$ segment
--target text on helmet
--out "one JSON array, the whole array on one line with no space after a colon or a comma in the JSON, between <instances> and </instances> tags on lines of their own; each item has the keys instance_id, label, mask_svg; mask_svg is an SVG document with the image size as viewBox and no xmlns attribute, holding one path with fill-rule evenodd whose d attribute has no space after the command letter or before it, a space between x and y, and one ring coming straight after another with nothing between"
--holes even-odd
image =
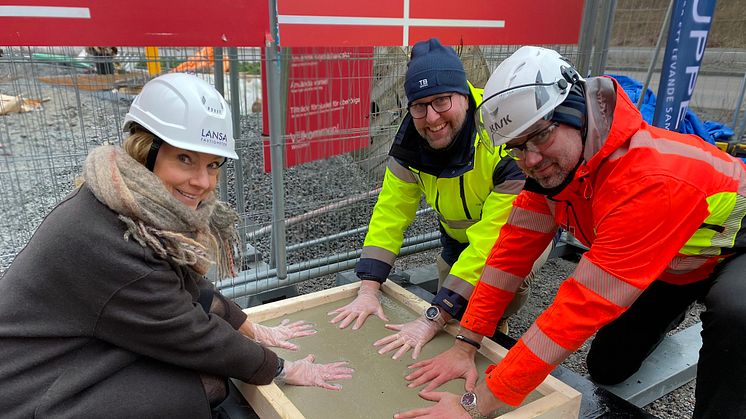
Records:
<instances>
[{"instance_id":1,"label":"text on helmet","mask_svg":"<svg viewBox=\"0 0 746 419\"><path fill-rule=\"evenodd\" d=\"M228 136L224 132L211 130L207 129L201 129L201 141L206 143L213 144L227 145L228 140Z\"/></svg>"},{"instance_id":2,"label":"text on helmet","mask_svg":"<svg viewBox=\"0 0 746 419\"><path fill-rule=\"evenodd\" d=\"M491 133L495 133L497 132L505 126L513 122L510 116L510 114L507 115L492 123L488 126L489 129Z\"/></svg>"}]
</instances>

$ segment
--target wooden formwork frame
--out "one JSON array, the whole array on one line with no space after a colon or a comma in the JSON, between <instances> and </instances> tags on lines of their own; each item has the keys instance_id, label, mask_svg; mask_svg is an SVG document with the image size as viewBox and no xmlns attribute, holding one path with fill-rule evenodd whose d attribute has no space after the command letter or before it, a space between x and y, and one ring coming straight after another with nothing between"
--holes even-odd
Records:
<instances>
[{"instance_id":1,"label":"wooden formwork frame","mask_svg":"<svg viewBox=\"0 0 746 419\"><path fill-rule=\"evenodd\" d=\"M531 418L554 419L577 418L579 413L581 394L572 387L549 375L536 390L543 396L512 411L499 416L498 419L527 419ZM263 305L244 310L252 322L263 322L339 300L356 296L360 282L350 284ZM260 417L270 419L282 418L287 419L304 419L303 414L285 395L280 387L273 383L263 386L256 386L233 380L245 398ZM385 281L381 289L384 294L417 313L424 311L430 304L391 281ZM493 362L498 362L507 354L507 350L488 339L484 339L479 352ZM457 335L458 325L452 324L444 329L453 336Z\"/></svg>"}]
</instances>

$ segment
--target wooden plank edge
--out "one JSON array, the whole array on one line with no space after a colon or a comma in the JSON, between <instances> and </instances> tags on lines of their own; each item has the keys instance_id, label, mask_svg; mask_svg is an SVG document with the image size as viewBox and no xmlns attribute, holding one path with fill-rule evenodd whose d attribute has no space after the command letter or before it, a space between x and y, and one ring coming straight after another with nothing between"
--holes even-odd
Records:
<instances>
[{"instance_id":1,"label":"wooden plank edge","mask_svg":"<svg viewBox=\"0 0 746 419\"><path fill-rule=\"evenodd\" d=\"M510 412L504 414L498 417L500 419L577 419L579 414L581 397L579 393L575 398L569 398L564 394L558 392L554 392Z\"/></svg>"},{"instance_id":2,"label":"wooden plank edge","mask_svg":"<svg viewBox=\"0 0 746 419\"><path fill-rule=\"evenodd\" d=\"M265 419L304 419L303 415L297 408L285 395L279 387L274 382L263 386L258 386L245 383L239 380L233 379L234 383L248 403L260 418Z\"/></svg>"},{"instance_id":3,"label":"wooden plank edge","mask_svg":"<svg viewBox=\"0 0 746 419\"><path fill-rule=\"evenodd\" d=\"M346 298L355 296L360 285L358 282L353 283L333 288L278 301L248 308L243 310L249 317L250 321L259 323L271 319L277 318L303 310Z\"/></svg>"}]
</instances>

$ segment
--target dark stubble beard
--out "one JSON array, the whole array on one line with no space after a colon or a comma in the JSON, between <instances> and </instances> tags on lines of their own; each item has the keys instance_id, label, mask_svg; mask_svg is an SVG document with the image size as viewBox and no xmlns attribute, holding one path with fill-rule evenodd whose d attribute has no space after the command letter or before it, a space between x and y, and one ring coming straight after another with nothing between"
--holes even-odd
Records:
<instances>
[{"instance_id":1,"label":"dark stubble beard","mask_svg":"<svg viewBox=\"0 0 746 419\"><path fill-rule=\"evenodd\" d=\"M437 149L438 150L445 150L449 148L454 142L454 141L458 136L462 130L466 121L466 117L468 113L468 109L466 109L463 114L461 119L458 123L451 136L449 139L448 144L444 147ZM425 135L426 131L425 129L421 130L421 129L415 126L418 133L422 138L426 140L427 144L429 145L428 137Z\"/></svg>"}]
</instances>

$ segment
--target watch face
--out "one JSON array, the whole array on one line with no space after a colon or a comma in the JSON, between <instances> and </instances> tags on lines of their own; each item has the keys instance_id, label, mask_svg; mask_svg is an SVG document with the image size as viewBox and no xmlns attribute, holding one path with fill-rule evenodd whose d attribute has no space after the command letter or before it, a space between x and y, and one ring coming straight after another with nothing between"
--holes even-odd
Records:
<instances>
[{"instance_id":1,"label":"watch face","mask_svg":"<svg viewBox=\"0 0 746 419\"><path fill-rule=\"evenodd\" d=\"M476 406L476 397L475 393L471 392L463 393L460 403L462 406L467 407Z\"/></svg>"},{"instance_id":2,"label":"watch face","mask_svg":"<svg viewBox=\"0 0 746 419\"><path fill-rule=\"evenodd\" d=\"M439 308L435 306L431 306L426 310L425 315L427 319L433 320L437 318L440 313L440 312Z\"/></svg>"}]
</instances>

